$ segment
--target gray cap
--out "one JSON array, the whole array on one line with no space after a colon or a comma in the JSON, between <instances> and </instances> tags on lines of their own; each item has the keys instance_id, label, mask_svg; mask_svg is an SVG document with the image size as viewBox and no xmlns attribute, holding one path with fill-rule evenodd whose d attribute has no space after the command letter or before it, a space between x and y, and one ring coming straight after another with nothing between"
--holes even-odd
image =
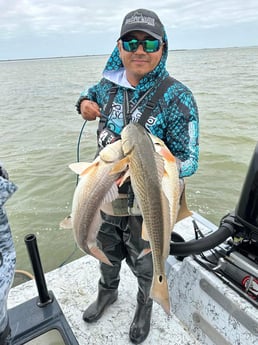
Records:
<instances>
[{"instance_id":1,"label":"gray cap","mask_svg":"<svg viewBox=\"0 0 258 345\"><path fill-rule=\"evenodd\" d=\"M122 25L119 39L124 37L127 34L133 31L142 31L152 36L153 37L162 41L164 33L163 25L160 20L158 16L152 11L144 9L137 9L127 14L124 19Z\"/></svg>"}]
</instances>

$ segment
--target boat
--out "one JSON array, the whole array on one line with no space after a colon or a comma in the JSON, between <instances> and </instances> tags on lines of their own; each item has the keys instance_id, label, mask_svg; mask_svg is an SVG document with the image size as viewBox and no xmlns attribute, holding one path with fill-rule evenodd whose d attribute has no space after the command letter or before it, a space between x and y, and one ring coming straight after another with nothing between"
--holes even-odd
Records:
<instances>
[{"instance_id":1,"label":"boat","mask_svg":"<svg viewBox=\"0 0 258 345\"><path fill-rule=\"evenodd\" d=\"M170 344L179 345L258 345L258 339L258 144L257 142L240 195L238 203L233 211L223 216L219 225L217 226L195 212L175 225L172 235L169 256L166 263L166 270L171 302L171 315L167 316L161 306L154 302L150 333L144 345ZM126 264L122 265L118 300L104 314L101 319L92 324L85 323L82 319L83 310L96 298L99 275L97 259L87 255L52 271L44 274L35 235L29 233L25 239L35 278L10 290L8 301L8 311L13 340L13 345L64 345L89 345L112 344L131 345L128 334L136 306L137 282Z\"/></svg>"}]
</instances>

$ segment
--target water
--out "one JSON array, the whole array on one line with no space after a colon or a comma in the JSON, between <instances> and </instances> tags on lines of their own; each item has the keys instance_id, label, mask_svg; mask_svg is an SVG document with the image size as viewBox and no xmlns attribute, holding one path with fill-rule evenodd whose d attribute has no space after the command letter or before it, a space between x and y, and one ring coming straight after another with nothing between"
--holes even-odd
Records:
<instances>
[{"instance_id":1,"label":"water","mask_svg":"<svg viewBox=\"0 0 258 345\"><path fill-rule=\"evenodd\" d=\"M59 229L59 222L70 213L72 197L76 182L76 176L69 170L68 164L77 160L77 141L83 121L76 112L74 105L81 91L99 80L107 56L92 56L88 57L14 61L0 62L0 105L1 139L0 161L4 162L12 181L20 188L6 204L17 253L17 268L32 272L24 242L24 235L31 233L36 234L44 270L48 271L57 267L67 260L72 260L83 255L75 246L72 231ZM200 114L200 167L197 173L187 180L187 195L190 208L217 224L225 214L235 208L254 148L257 142L258 124L257 116L258 102L258 47L238 48L180 51L170 52L167 66L170 73L191 88L198 103ZM92 122L86 125L81 141L80 160L91 161L95 152L95 139L96 123Z\"/></svg>"}]
</instances>

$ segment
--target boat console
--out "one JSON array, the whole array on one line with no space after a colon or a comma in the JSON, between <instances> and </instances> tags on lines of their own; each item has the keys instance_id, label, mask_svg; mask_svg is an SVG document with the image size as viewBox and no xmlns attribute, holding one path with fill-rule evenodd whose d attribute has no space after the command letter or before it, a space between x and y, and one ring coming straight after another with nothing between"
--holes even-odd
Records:
<instances>
[{"instance_id":1,"label":"boat console","mask_svg":"<svg viewBox=\"0 0 258 345\"><path fill-rule=\"evenodd\" d=\"M234 289L243 297L253 304L258 308L258 143L253 154L236 209L222 218L218 229L208 236L204 236L195 224L194 230L196 239L185 243L171 243L170 254L177 255L186 255L193 254L196 261L204 267L212 272Z\"/></svg>"},{"instance_id":2,"label":"boat console","mask_svg":"<svg viewBox=\"0 0 258 345\"><path fill-rule=\"evenodd\" d=\"M243 186L237 206L235 210L224 216L221 220L218 228L196 213L192 215L191 235L186 231L188 227L184 221L176 226L177 235L173 234L170 249L170 255L168 259L167 272L173 312L187 327L190 332L203 344L229 345L234 344L241 344L252 345L257 344L258 336L257 308L258 304L258 145L257 143ZM181 235L181 243L175 242L180 240ZM173 236L177 240L173 242Z\"/></svg>"}]
</instances>

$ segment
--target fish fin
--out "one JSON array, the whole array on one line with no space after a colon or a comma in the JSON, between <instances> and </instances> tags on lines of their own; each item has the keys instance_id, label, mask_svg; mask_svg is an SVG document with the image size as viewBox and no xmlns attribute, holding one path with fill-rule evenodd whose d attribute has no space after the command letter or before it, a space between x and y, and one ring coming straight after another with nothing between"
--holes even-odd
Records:
<instances>
[{"instance_id":1,"label":"fish fin","mask_svg":"<svg viewBox=\"0 0 258 345\"><path fill-rule=\"evenodd\" d=\"M116 180L116 184L120 187L128 180L126 179L130 179L130 173L129 168L125 173L125 174L120 177Z\"/></svg>"},{"instance_id":2,"label":"fish fin","mask_svg":"<svg viewBox=\"0 0 258 345\"><path fill-rule=\"evenodd\" d=\"M127 157L124 158L115 163L114 164L110 172L111 176L113 174L120 173L126 170L127 167L129 162L129 158Z\"/></svg>"},{"instance_id":3,"label":"fish fin","mask_svg":"<svg viewBox=\"0 0 258 345\"><path fill-rule=\"evenodd\" d=\"M167 147L163 146L164 147L160 147L159 151L158 151L161 156L165 158L163 159L165 159L170 162L176 162L176 160L174 156L171 152Z\"/></svg>"},{"instance_id":4,"label":"fish fin","mask_svg":"<svg viewBox=\"0 0 258 345\"><path fill-rule=\"evenodd\" d=\"M162 179L162 190L163 194L162 197L163 207L165 211L167 206L168 208L167 210L169 213L170 226L169 224L170 231L172 231L178 215L180 194L180 188L178 179L176 179L172 180L170 175L169 175L165 173Z\"/></svg>"},{"instance_id":5,"label":"fish fin","mask_svg":"<svg viewBox=\"0 0 258 345\"><path fill-rule=\"evenodd\" d=\"M80 173L80 177L84 176L89 173L92 173L93 172L94 174L100 162L100 160L98 156L97 159L88 166L87 166L85 170L84 170Z\"/></svg>"},{"instance_id":6,"label":"fish fin","mask_svg":"<svg viewBox=\"0 0 258 345\"><path fill-rule=\"evenodd\" d=\"M172 190L171 184L171 180L169 175L165 172L162 179L162 190L164 194L167 198L170 203L171 200L174 196L174 190ZM174 187L176 187L174 183L173 186Z\"/></svg>"},{"instance_id":7,"label":"fish fin","mask_svg":"<svg viewBox=\"0 0 258 345\"><path fill-rule=\"evenodd\" d=\"M96 165L97 161L95 161L90 163L86 162L83 162L71 163L69 166L70 169L78 175L80 175L84 174L87 170Z\"/></svg>"},{"instance_id":8,"label":"fish fin","mask_svg":"<svg viewBox=\"0 0 258 345\"><path fill-rule=\"evenodd\" d=\"M153 142L155 147L156 147L156 145L159 147L163 147L165 144L163 140L158 137L153 135L154 134L148 133L150 137Z\"/></svg>"},{"instance_id":9,"label":"fish fin","mask_svg":"<svg viewBox=\"0 0 258 345\"><path fill-rule=\"evenodd\" d=\"M73 228L72 223L72 219L71 215L69 215L65 217L59 224L60 229L71 229Z\"/></svg>"},{"instance_id":10,"label":"fish fin","mask_svg":"<svg viewBox=\"0 0 258 345\"><path fill-rule=\"evenodd\" d=\"M138 259L140 259L146 255L152 252L151 248L146 248L142 250L142 251L137 258Z\"/></svg>"},{"instance_id":11,"label":"fish fin","mask_svg":"<svg viewBox=\"0 0 258 345\"><path fill-rule=\"evenodd\" d=\"M118 187L115 181L113 184L110 189L106 194L100 204L100 210L107 214L114 215L114 210L112 202L113 201L119 197L118 188Z\"/></svg>"},{"instance_id":12,"label":"fish fin","mask_svg":"<svg viewBox=\"0 0 258 345\"><path fill-rule=\"evenodd\" d=\"M171 173L171 169L174 169L174 165L176 169L175 172L175 173L179 173L178 172L176 165L176 158L166 146L155 145L156 151L163 157L164 161L164 175L168 175L168 178Z\"/></svg>"},{"instance_id":13,"label":"fish fin","mask_svg":"<svg viewBox=\"0 0 258 345\"><path fill-rule=\"evenodd\" d=\"M118 191L118 187L116 183L113 183L111 187L107 193L105 195L101 203L101 205L107 203L111 202L116 199L117 199L119 195Z\"/></svg>"},{"instance_id":14,"label":"fish fin","mask_svg":"<svg viewBox=\"0 0 258 345\"><path fill-rule=\"evenodd\" d=\"M160 154L156 152L154 152L154 156L157 168L158 175L160 183L161 183L164 173L165 169L164 171L164 160Z\"/></svg>"},{"instance_id":15,"label":"fish fin","mask_svg":"<svg viewBox=\"0 0 258 345\"><path fill-rule=\"evenodd\" d=\"M143 240L148 241L149 241L149 238L146 226L144 221L143 220L142 227L142 231L141 236Z\"/></svg>"},{"instance_id":16,"label":"fish fin","mask_svg":"<svg viewBox=\"0 0 258 345\"><path fill-rule=\"evenodd\" d=\"M185 186L184 189L182 193L180 203L179 205L179 209L177 217L176 222L178 222L183 219L192 215L192 211L189 210L187 204L186 196L185 191Z\"/></svg>"},{"instance_id":17,"label":"fish fin","mask_svg":"<svg viewBox=\"0 0 258 345\"><path fill-rule=\"evenodd\" d=\"M171 235L175 222L178 208L178 203L177 205L176 200L172 200L172 202L176 203L175 206L172 205L165 194L163 190L161 196L162 209L163 215L168 215L164 217L163 218L163 238L162 257L167 258L169 254L170 247L169 246ZM176 211L175 209L176 206Z\"/></svg>"},{"instance_id":18,"label":"fish fin","mask_svg":"<svg viewBox=\"0 0 258 345\"><path fill-rule=\"evenodd\" d=\"M94 257L104 263L110 266L114 266L113 265L101 249L96 246L92 246L94 247L89 248L89 250L88 254L92 255Z\"/></svg>"},{"instance_id":19,"label":"fish fin","mask_svg":"<svg viewBox=\"0 0 258 345\"><path fill-rule=\"evenodd\" d=\"M154 275L153 278L150 294L150 297L159 304L161 305L164 310L167 314L168 315L170 315L170 301L168 287L166 276L163 274L159 275Z\"/></svg>"}]
</instances>

